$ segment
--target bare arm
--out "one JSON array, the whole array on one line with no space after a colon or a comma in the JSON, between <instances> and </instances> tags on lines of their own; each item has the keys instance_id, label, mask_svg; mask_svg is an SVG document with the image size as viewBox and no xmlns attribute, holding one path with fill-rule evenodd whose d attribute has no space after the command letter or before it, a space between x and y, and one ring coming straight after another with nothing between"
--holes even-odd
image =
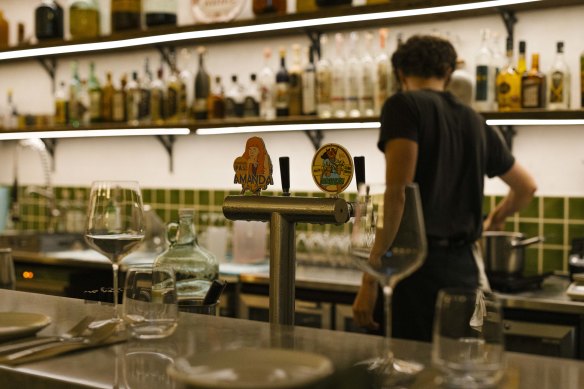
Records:
<instances>
[{"instance_id":1,"label":"bare arm","mask_svg":"<svg viewBox=\"0 0 584 389\"><path fill-rule=\"evenodd\" d=\"M533 177L516 161L509 171L500 177L509 187L509 193L489 214L483 225L484 231L494 231L503 229L506 218L527 206L532 199L537 188Z\"/></svg>"}]
</instances>

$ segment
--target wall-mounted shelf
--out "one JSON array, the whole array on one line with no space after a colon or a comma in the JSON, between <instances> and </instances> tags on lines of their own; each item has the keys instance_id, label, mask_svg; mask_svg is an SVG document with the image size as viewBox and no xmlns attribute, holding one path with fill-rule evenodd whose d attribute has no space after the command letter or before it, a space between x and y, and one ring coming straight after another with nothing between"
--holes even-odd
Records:
<instances>
[{"instance_id":1,"label":"wall-mounted shelf","mask_svg":"<svg viewBox=\"0 0 584 389\"><path fill-rule=\"evenodd\" d=\"M137 32L111 35L92 40L60 41L35 45L16 47L10 50L0 51L0 63L40 57L75 55L79 53L94 53L166 45L180 45L197 43L206 43L231 39L235 36L239 39L270 37L314 31L341 30L404 24L472 17L498 13L503 9L509 11L521 11L582 4L582 0L500 0L472 1L450 0L392 0L389 4L370 5L354 7L348 6L327 8L313 12L261 17L233 22L151 29ZM462 5L468 9L461 10L454 8Z\"/></svg>"}]
</instances>

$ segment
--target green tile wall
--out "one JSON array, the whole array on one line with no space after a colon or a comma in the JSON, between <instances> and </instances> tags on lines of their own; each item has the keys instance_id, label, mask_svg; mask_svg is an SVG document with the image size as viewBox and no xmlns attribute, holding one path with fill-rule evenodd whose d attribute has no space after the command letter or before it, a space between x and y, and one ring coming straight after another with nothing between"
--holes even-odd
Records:
<instances>
[{"instance_id":1,"label":"green tile wall","mask_svg":"<svg viewBox=\"0 0 584 389\"><path fill-rule=\"evenodd\" d=\"M544 242L530 246L526 251L526 269L536 271L567 271L567 261L571 240L576 237L584 237L584 198L564 197L537 197L526 209L510 218L506 224L506 230L521 232L529 237L538 235L546 237ZM196 224L200 234L211 224L231 226L232 222L225 219L222 213L222 203L225 196L239 193L239 191L143 188L144 204L150 204L164 222L178 219L178 209L191 206L197 214ZM46 230L49 219L46 199L33 195L25 195L25 188L20 188L19 193L21 217L20 230ZM90 189L81 187L56 187L57 204L69 206L85 207ZM297 231L339 234L348 232L348 225L338 226L310 224L297 224ZM485 212L491 209L501 200L501 196L486 196L483 203ZM298 192L291 195L306 196L322 196L321 192ZM346 193L341 196L349 201L354 200L355 193ZM265 195L275 194L270 192Z\"/></svg>"}]
</instances>

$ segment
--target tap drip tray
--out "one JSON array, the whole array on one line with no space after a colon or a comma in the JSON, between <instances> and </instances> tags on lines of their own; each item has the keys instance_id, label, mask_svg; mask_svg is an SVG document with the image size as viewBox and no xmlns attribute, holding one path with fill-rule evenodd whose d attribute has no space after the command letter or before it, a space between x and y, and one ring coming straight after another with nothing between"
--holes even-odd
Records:
<instances>
[{"instance_id":1,"label":"tap drip tray","mask_svg":"<svg viewBox=\"0 0 584 389\"><path fill-rule=\"evenodd\" d=\"M492 289L499 292L510 293L514 293L532 290L541 289L541 286L545 278L552 274L550 271L545 273L536 273L514 274L514 275L499 273L488 273L487 276Z\"/></svg>"}]
</instances>

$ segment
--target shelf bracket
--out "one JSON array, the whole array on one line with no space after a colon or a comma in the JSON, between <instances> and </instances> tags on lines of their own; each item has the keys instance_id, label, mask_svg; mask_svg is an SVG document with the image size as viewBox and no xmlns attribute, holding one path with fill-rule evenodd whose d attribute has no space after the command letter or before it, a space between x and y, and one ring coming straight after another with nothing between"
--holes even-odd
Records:
<instances>
[{"instance_id":1,"label":"shelf bracket","mask_svg":"<svg viewBox=\"0 0 584 389\"><path fill-rule=\"evenodd\" d=\"M169 158L169 169L170 173L173 173L174 169L173 160L173 147L176 140L176 137L173 135L156 135L156 137L163 146L167 153Z\"/></svg>"},{"instance_id":2,"label":"shelf bracket","mask_svg":"<svg viewBox=\"0 0 584 389\"><path fill-rule=\"evenodd\" d=\"M158 45L157 44L156 49L160 52L162 60L172 69L170 70L174 70L176 66L176 60L175 62L176 55L176 51L174 46L166 46Z\"/></svg>"},{"instance_id":3,"label":"shelf bracket","mask_svg":"<svg viewBox=\"0 0 584 389\"><path fill-rule=\"evenodd\" d=\"M517 133L513 126L511 125L499 125L498 127L500 132L504 139L510 151L511 150L512 150L513 143L513 139Z\"/></svg>"},{"instance_id":4,"label":"shelf bracket","mask_svg":"<svg viewBox=\"0 0 584 389\"><path fill-rule=\"evenodd\" d=\"M507 38L510 38L512 41L514 37L514 27L518 20L516 16L514 11L511 11L503 8L499 8L499 11L503 20L503 22L507 31Z\"/></svg>"},{"instance_id":5,"label":"shelf bracket","mask_svg":"<svg viewBox=\"0 0 584 389\"><path fill-rule=\"evenodd\" d=\"M311 142L316 151L317 150L321 147L322 141L324 137L321 131L315 130L306 130L303 132L307 135Z\"/></svg>"},{"instance_id":6,"label":"shelf bracket","mask_svg":"<svg viewBox=\"0 0 584 389\"><path fill-rule=\"evenodd\" d=\"M317 55L320 60L321 57L321 53L320 40L322 33L318 31L315 31L307 30L306 33L311 43L311 46L314 51Z\"/></svg>"},{"instance_id":7,"label":"shelf bracket","mask_svg":"<svg viewBox=\"0 0 584 389\"><path fill-rule=\"evenodd\" d=\"M52 93L54 94L56 90L56 83L55 81L56 79L57 61L55 57L38 57L37 59L41 65L46 71L51 79L52 89Z\"/></svg>"},{"instance_id":8,"label":"shelf bracket","mask_svg":"<svg viewBox=\"0 0 584 389\"><path fill-rule=\"evenodd\" d=\"M55 164L54 162L57 143L57 139L53 138L43 138L39 139L44 143L46 149L51 158L50 164L51 166L51 171L54 172L55 170Z\"/></svg>"}]
</instances>

